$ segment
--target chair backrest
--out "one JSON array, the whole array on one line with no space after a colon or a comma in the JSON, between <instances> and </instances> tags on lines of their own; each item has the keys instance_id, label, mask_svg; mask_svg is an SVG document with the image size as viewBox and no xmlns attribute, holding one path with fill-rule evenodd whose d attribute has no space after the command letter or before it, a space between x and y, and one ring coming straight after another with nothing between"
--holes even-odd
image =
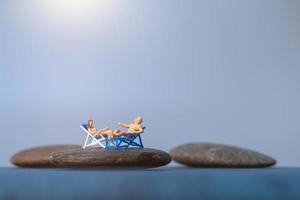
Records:
<instances>
[{"instance_id":1,"label":"chair backrest","mask_svg":"<svg viewBox=\"0 0 300 200\"><path fill-rule=\"evenodd\" d=\"M86 129L87 131L88 127L87 129L87 124L82 124L82 127Z\"/></svg>"}]
</instances>

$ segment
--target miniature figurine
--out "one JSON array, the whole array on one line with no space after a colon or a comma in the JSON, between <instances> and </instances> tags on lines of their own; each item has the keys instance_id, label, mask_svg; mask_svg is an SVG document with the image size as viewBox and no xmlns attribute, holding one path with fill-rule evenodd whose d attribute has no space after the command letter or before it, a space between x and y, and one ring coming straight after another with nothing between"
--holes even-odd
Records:
<instances>
[{"instance_id":1,"label":"miniature figurine","mask_svg":"<svg viewBox=\"0 0 300 200\"><path fill-rule=\"evenodd\" d=\"M141 126L142 121L142 117L139 116L135 118L132 124L128 124L120 123L119 121L118 125L125 128L128 128L127 132L125 132L119 129L115 129L113 132L111 129L107 128L101 129L97 135L101 134L103 135L107 135L111 138L112 137L125 135L130 134L139 134L144 132L143 128Z\"/></svg>"},{"instance_id":2,"label":"miniature figurine","mask_svg":"<svg viewBox=\"0 0 300 200\"><path fill-rule=\"evenodd\" d=\"M110 129L108 127L98 130L95 129L93 124L93 120L89 119L91 120L88 120L87 125L87 131L92 135L96 137L97 136L101 134L107 135L110 139L111 138L114 136L108 132L106 132Z\"/></svg>"},{"instance_id":3,"label":"miniature figurine","mask_svg":"<svg viewBox=\"0 0 300 200\"><path fill-rule=\"evenodd\" d=\"M115 149L121 148L136 147L143 148L143 145L142 140L140 134L144 132L145 127L141 126L142 121L142 117L138 116L133 121L133 123L129 124L120 123L119 121L118 125L121 127L127 128L127 131L125 132L119 129L115 129L114 131L107 127L102 129L97 130L95 129L93 124L93 120L89 119L87 124L82 124L81 127L87 134L87 136L83 148L85 148L89 146L99 145L104 148L117 148ZM88 143L88 142L92 138L92 142ZM135 140L137 139L138 141Z\"/></svg>"},{"instance_id":4,"label":"miniature figurine","mask_svg":"<svg viewBox=\"0 0 300 200\"><path fill-rule=\"evenodd\" d=\"M118 125L125 128L128 128L127 133L128 134L139 134L144 132L143 128L141 126L142 121L142 117L140 116L139 116L135 118L132 124L128 124L120 123L119 121ZM120 134L120 132L116 132L116 134Z\"/></svg>"}]
</instances>

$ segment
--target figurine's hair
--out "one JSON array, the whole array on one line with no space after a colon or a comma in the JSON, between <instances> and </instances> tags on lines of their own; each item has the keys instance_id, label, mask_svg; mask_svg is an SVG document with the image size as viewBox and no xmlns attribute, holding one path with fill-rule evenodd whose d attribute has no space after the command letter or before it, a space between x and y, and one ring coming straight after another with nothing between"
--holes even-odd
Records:
<instances>
[{"instance_id":1,"label":"figurine's hair","mask_svg":"<svg viewBox=\"0 0 300 200\"><path fill-rule=\"evenodd\" d=\"M134 122L138 123L139 124L143 123L142 122L142 117L141 116L137 116L134 120Z\"/></svg>"},{"instance_id":2,"label":"figurine's hair","mask_svg":"<svg viewBox=\"0 0 300 200\"><path fill-rule=\"evenodd\" d=\"M93 120L91 119L89 119L87 123L87 127L89 128L93 128Z\"/></svg>"}]
</instances>

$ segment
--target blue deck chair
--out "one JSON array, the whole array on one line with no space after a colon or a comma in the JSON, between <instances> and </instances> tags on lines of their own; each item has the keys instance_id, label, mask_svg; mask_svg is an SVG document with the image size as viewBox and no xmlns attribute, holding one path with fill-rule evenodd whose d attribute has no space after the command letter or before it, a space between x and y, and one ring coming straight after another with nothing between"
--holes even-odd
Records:
<instances>
[{"instance_id":1,"label":"blue deck chair","mask_svg":"<svg viewBox=\"0 0 300 200\"><path fill-rule=\"evenodd\" d=\"M122 148L136 147L140 148L144 148L143 143L141 138L141 134L133 133L129 133L124 136L122 136L111 138L105 137L105 148L113 148L117 149ZM144 131L146 127L143 127L143 129Z\"/></svg>"},{"instance_id":2,"label":"blue deck chair","mask_svg":"<svg viewBox=\"0 0 300 200\"><path fill-rule=\"evenodd\" d=\"M83 124L80 126L87 134L85 141L85 142L82 148L85 148L91 146L100 146L104 148L105 148L105 138L101 135L96 137L89 133L87 129L87 124Z\"/></svg>"}]
</instances>

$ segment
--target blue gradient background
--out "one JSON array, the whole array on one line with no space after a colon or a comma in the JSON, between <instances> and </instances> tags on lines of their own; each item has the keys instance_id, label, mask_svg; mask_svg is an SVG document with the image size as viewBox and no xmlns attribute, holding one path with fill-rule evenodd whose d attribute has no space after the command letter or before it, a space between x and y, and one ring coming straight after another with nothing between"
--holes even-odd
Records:
<instances>
[{"instance_id":1,"label":"blue gradient background","mask_svg":"<svg viewBox=\"0 0 300 200\"><path fill-rule=\"evenodd\" d=\"M44 17L41 8L44 1L22 0L0 0L0 122L1 126L0 153L0 166L10 166L9 158L16 151L34 146L65 143L83 143L85 136L78 126L89 118L94 118L97 129L107 126L114 128L118 121L127 122L137 115L142 115L147 130L143 137L145 146L168 150L177 145L188 142L201 141L231 144L261 151L276 158L279 166L299 166L300 100L300 1L294 0L192 0L188 1L172 0L159 1L129 0L110 1L105 0L98 14L86 19L58 16L53 10L48 17ZM100 14L111 1L110 14L105 16Z\"/></svg>"}]
</instances>

